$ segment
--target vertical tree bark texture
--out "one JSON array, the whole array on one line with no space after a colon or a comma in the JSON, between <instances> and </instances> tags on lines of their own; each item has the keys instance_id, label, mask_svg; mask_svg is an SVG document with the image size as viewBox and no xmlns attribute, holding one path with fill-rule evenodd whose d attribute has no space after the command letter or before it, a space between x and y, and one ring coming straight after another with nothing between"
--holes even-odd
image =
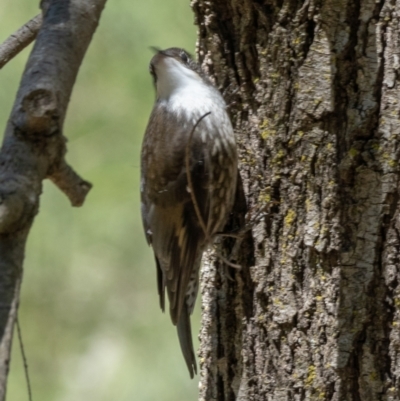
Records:
<instances>
[{"instance_id":1,"label":"vertical tree bark texture","mask_svg":"<svg viewBox=\"0 0 400 401\"><path fill-rule=\"evenodd\" d=\"M214 76L229 103L240 149L240 167L250 214L263 209L267 215L252 227L253 253L249 242L242 246L238 261L243 267L239 272L218 263L207 263L202 273L203 317L201 336L201 400L347 400L355 401L400 400L400 280L399 137L400 0L194 0L192 4L199 29L199 54L205 69Z\"/></svg>"}]
</instances>

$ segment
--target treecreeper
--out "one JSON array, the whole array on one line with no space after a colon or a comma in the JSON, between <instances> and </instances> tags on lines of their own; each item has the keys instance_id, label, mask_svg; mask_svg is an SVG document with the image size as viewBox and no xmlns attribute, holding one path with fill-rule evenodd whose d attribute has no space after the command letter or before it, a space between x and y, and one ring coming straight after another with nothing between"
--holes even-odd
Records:
<instances>
[{"instance_id":1,"label":"treecreeper","mask_svg":"<svg viewBox=\"0 0 400 401\"><path fill-rule=\"evenodd\" d=\"M168 297L171 320L177 327L180 344L191 378L197 373L197 369L192 340L190 316L193 311L199 287L199 270L203 252L212 243L215 236L223 230L233 206L237 182L237 152L235 138L225 101L207 75L184 49L170 48L166 50L157 50L150 63L150 72L153 77L156 91L156 99L143 140L141 156L141 210L144 229L147 241L153 248L156 264L158 291L161 309L165 310L165 291Z\"/></svg>"}]
</instances>

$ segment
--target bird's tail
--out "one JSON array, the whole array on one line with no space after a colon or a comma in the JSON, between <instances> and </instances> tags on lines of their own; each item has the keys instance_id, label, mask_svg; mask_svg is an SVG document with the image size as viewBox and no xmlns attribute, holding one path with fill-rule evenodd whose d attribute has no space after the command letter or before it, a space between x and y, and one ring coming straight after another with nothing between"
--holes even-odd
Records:
<instances>
[{"instance_id":1,"label":"bird's tail","mask_svg":"<svg viewBox=\"0 0 400 401\"><path fill-rule=\"evenodd\" d=\"M184 302L182 308L181 314L177 323L177 327L178 335L182 352L188 368L191 378L193 378L195 373L197 375L197 368L194 351L192 339L191 328L190 317L188 309L186 302Z\"/></svg>"}]
</instances>

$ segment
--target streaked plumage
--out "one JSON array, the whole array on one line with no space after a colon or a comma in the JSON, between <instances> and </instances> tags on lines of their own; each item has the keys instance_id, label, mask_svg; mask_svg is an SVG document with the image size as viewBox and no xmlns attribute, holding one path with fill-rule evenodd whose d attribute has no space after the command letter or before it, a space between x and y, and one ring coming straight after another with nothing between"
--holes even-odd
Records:
<instances>
[{"instance_id":1,"label":"streaked plumage","mask_svg":"<svg viewBox=\"0 0 400 401\"><path fill-rule=\"evenodd\" d=\"M143 141L141 160L141 193L143 225L148 243L153 247L157 267L158 287L161 309L165 310L165 289L168 296L171 320L177 327L181 348L191 376L197 371L191 335L190 316L193 310L198 290L199 269L203 252L216 233L222 230L233 205L237 173L237 156L234 134L223 98L198 66L183 49L173 48L157 52L150 64L150 69L155 81L157 97ZM212 113L203 119L193 133L190 143L190 175L193 183L193 195L190 192L185 164L186 149L193 128L202 116L208 112ZM201 226L193 204L194 193L207 232Z\"/></svg>"}]
</instances>

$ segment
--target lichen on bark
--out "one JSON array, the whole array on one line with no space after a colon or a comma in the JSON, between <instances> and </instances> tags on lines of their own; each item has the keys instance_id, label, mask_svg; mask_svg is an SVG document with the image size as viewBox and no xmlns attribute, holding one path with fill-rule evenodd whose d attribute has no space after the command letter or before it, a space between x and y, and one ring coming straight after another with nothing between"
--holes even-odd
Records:
<instances>
[{"instance_id":1,"label":"lichen on bark","mask_svg":"<svg viewBox=\"0 0 400 401\"><path fill-rule=\"evenodd\" d=\"M216 2L193 0L192 5L199 29L198 52L204 68L213 76L229 104L240 153L240 168L250 216L262 209L266 216L252 227L251 237L240 250L241 271L234 271L219 261L207 262L202 273L203 310L200 357L201 363L200 400L400 400L400 328L399 203L399 105L400 3L395 1L355 0L228 0Z\"/></svg>"}]
</instances>

